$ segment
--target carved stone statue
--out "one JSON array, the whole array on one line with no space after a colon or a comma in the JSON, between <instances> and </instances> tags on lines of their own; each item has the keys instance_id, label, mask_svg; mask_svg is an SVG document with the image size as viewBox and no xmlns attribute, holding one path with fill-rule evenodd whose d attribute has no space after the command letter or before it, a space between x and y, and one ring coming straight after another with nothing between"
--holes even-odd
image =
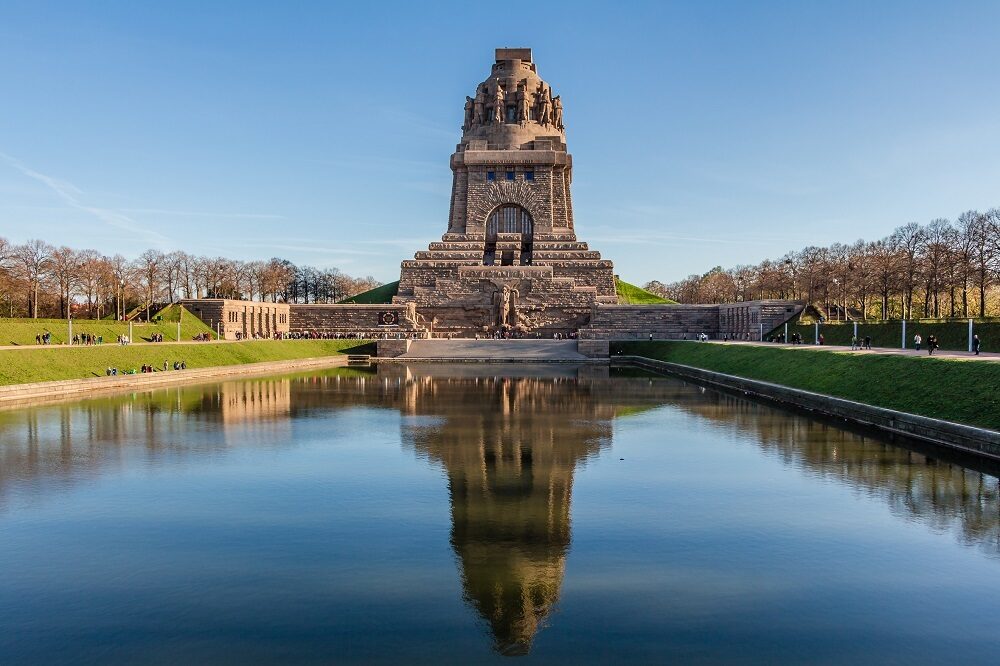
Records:
<instances>
[{"instance_id":1,"label":"carved stone statue","mask_svg":"<svg viewBox=\"0 0 1000 666\"><path fill-rule=\"evenodd\" d=\"M473 109L474 105L472 98L467 96L464 111L464 121L463 130L468 130L472 128L474 120L474 113Z\"/></svg>"},{"instance_id":2,"label":"carved stone statue","mask_svg":"<svg viewBox=\"0 0 1000 666\"><path fill-rule=\"evenodd\" d=\"M496 83L496 90L494 96L494 121L498 124L503 123L505 118L505 97L504 92L498 79Z\"/></svg>"},{"instance_id":3,"label":"carved stone statue","mask_svg":"<svg viewBox=\"0 0 1000 666\"><path fill-rule=\"evenodd\" d=\"M505 326L508 319L510 307L510 289L508 286L504 286L499 294L499 299L497 311L496 325L499 327Z\"/></svg>"},{"instance_id":4,"label":"carved stone statue","mask_svg":"<svg viewBox=\"0 0 1000 666\"><path fill-rule=\"evenodd\" d=\"M506 316L505 320L507 325L512 328L518 327L519 322L519 318L517 310L517 302L516 300L519 296L519 291L515 288L509 288L508 292L508 296Z\"/></svg>"},{"instance_id":5,"label":"carved stone statue","mask_svg":"<svg viewBox=\"0 0 1000 666\"><path fill-rule=\"evenodd\" d=\"M529 92L525 89L521 89L518 94L518 122L523 126L530 120L530 109Z\"/></svg>"},{"instance_id":6,"label":"carved stone statue","mask_svg":"<svg viewBox=\"0 0 1000 666\"><path fill-rule=\"evenodd\" d=\"M406 304L403 316L404 321L410 324L411 328L420 328L417 320L416 303L414 302L410 302Z\"/></svg>"},{"instance_id":7,"label":"carved stone statue","mask_svg":"<svg viewBox=\"0 0 1000 666\"><path fill-rule=\"evenodd\" d=\"M540 83L538 95L538 111L537 118L538 122L544 126L551 124L552 114L552 102L550 90L543 87Z\"/></svg>"},{"instance_id":8,"label":"carved stone statue","mask_svg":"<svg viewBox=\"0 0 1000 666\"><path fill-rule=\"evenodd\" d=\"M518 290L508 285L504 285L495 292L495 301L494 324L498 329L516 327L520 322L516 307L516 299L519 295Z\"/></svg>"},{"instance_id":9,"label":"carved stone statue","mask_svg":"<svg viewBox=\"0 0 1000 666\"><path fill-rule=\"evenodd\" d=\"M563 115L563 106L561 100L561 96L556 96L553 100L553 123L557 129L564 130Z\"/></svg>"},{"instance_id":10,"label":"carved stone statue","mask_svg":"<svg viewBox=\"0 0 1000 666\"><path fill-rule=\"evenodd\" d=\"M474 126L482 125L485 121L485 112L486 94L483 86L481 85L477 90L476 96L473 101L473 119L472 121Z\"/></svg>"}]
</instances>

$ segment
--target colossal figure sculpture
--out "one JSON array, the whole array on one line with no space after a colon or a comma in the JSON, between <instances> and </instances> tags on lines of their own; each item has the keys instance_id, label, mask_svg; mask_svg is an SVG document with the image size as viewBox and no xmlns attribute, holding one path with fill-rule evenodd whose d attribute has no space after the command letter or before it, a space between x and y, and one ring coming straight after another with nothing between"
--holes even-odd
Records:
<instances>
[{"instance_id":1,"label":"colossal figure sculpture","mask_svg":"<svg viewBox=\"0 0 1000 666\"><path fill-rule=\"evenodd\" d=\"M529 97L530 93L526 89L521 89L518 94L518 115L517 120L523 127L530 119L530 102Z\"/></svg>"},{"instance_id":2,"label":"colossal figure sculpture","mask_svg":"<svg viewBox=\"0 0 1000 666\"><path fill-rule=\"evenodd\" d=\"M503 89L501 87L499 80L497 80L493 103L494 103L494 122L499 124L504 122L505 116L505 98Z\"/></svg>"},{"instance_id":3,"label":"colossal figure sculpture","mask_svg":"<svg viewBox=\"0 0 1000 666\"><path fill-rule=\"evenodd\" d=\"M485 104L486 96L484 86L480 85L477 90L476 96L473 101L473 120L471 126L465 130L467 131L474 126L483 124L485 117Z\"/></svg>"},{"instance_id":4,"label":"colossal figure sculpture","mask_svg":"<svg viewBox=\"0 0 1000 666\"><path fill-rule=\"evenodd\" d=\"M462 129L466 131L472 128L474 121L473 106L474 106L472 98L467 96L466 99L464 121Z\"/></svg>"},{"instance_id":5,"label":"colossal figure sculpture","mask_svg":"<svg viewBox=\"0 0 1000 666\"><path fill-rule=\"evenodd\" d=\"M538 95L538 112L537 116L538 120L544 127L551 123L551 114L552 106L550 89L545 89L540 83Z\"/></svg>"},{"instance_id":6,"label":"colossal figure sculpture","mask_svg":"<svg viewBox=\"0 0 1000 666\"><path fill-rule=\"evenodd\" d=\"M435 335L471 336L506 328L527 335L549 337L555 333L568 334L589 323L593 304L617 304L612 263L576 239L571 194L572 158L567 151L563 126L563 102L538 75L529 49L498 49L490 76L476 88L476 96L465 102L466 128L451 160L453 180L448 229L440 241L402 263L399 290L394 302L415 305L418 321Z\"/></svg>"}]
</instances>

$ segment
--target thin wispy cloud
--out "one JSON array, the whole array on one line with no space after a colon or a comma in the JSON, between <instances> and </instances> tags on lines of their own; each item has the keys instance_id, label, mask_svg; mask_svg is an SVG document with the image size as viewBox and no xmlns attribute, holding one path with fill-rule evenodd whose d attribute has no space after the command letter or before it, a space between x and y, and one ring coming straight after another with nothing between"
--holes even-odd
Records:
<instances>
[{"instance_id":1,"label":"thin wispy cloud","mask_svg":"<svg viewBox=\"0 0 1000 666\"><path fill-rule=\"evenodd\" d=\"M170 244L169 238L158 232L144 228L132 218L120 211L112 209L92 206L88 205L81 201L84 192L70 182L50 176L30 168L6 153L0 152L0 157L24 175L42 183L69 207L88 213L106 224L142 237L148 241L161 246L166 246Z\"/></svg>"},{"instance_id":2,"label":"thin wispy cloud","mask_svg":"<svg viewBox=\"0 0 1000 666\"><path fill-rule=\"evenodd\" d=\"M282 220L288 219L285 215L257 213L227 212L197 211L150 208L123 208L119 211L126 213L170 216L239 219Z\"/></svg>"}]
</instances>

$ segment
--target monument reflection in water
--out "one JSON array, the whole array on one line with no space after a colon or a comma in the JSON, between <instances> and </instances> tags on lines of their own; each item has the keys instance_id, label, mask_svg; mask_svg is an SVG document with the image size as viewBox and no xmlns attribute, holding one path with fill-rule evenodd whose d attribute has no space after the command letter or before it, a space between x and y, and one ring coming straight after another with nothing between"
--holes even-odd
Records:
<instances>
[{"instance_id":1,"label":"monument reflection in water","mask_svg":"<svg viewBox=\"0 0 1000 666\"><path fill-rule=\"evenodd\" d=\"M376 374L333 372L312 376L249 380L0 413L0 524L24 510L22 497L58 497L65 489L105 475L118 475L138 458L159 463L181 460L190 468L213 467L223 457L258 447L292 457L301 438L294 425L360 407L394 411L401 416L398 437L405 448L444 470L451 516L451 544L459 569L463 597L491 633L494 651L503 655L529 654L540 629L548 624L579 632L565 612L557 621L550 616L561 598L571 540L571 503L575 473L611 446L619 426L655 417L661 407L687 420L683 433L711 430L712 436L753 443L762 455L779 459L782 465L885 501L895 516L920 523L996 558L1000 555L1000 505L993 468L944 461L879 439L673 380L618 376L609 378L607 368L408 367L383 366ZM201 439L191 436L194 431L219 435ZM682 461L683 451L662 451ZM638 641L668 640L658 634ZM394 525L373 526L391 533Z\"/></svg>"},{"instance_id":2,"label":"monument reflection in water","mask_svg":"<svg viewBox=\"0 0 1000 666\"><path fill-rule=\"evenodd\" d=\"M412 370L399 367L406 410L443 417L432 425L409 427L403 439L444 466L447 473L453 527L451 543L460 562L465 598L489 625L498 651L506 655L526 654L546 615L558 601L570 539L570 506L575 466L610 444L615 404L605 401L607 393L571 390L565 383L576 379L487 376L477 378L414 376ZM468 391L470 381L475 384L475 392Z\"/></svg>"}]
</instances>

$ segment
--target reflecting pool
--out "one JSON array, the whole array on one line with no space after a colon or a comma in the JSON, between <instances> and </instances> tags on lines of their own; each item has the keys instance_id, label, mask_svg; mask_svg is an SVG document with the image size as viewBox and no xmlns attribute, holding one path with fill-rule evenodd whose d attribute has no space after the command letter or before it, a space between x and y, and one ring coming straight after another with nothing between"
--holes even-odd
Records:
<instances>
[{"instance_id":1,"label":"reflecting pool","mask_svg":"<svg viewBox=\"0 0 1000 666\"><path fill-rule=\"evenodd\" d=\"M391 366L194 386L0 412L0 663L396 663L567 662L844 662L995 663L1000 645L1000 498L995 466L914 447L674 379L592 366Z\"/></svg>"}]
</instances>

